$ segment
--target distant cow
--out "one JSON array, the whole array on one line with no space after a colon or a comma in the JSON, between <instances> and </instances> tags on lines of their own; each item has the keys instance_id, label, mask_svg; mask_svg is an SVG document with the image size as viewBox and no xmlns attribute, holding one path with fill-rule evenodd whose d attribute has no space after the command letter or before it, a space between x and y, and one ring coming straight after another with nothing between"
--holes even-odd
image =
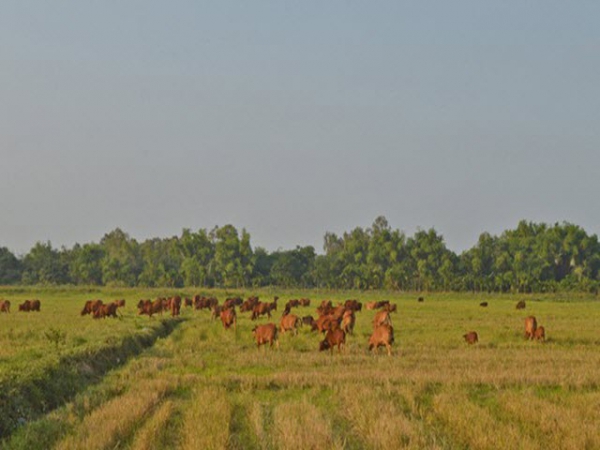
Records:
<instances>
[{"instance_id":1,"label":"distant cow","mask_svg":"<svg viewBox=\"0 0 600 450\"><path fill-rule=\"evenodd\" d=\"M396 312L397 310L397 306L396 304L392 304L388 303L384 305L383 308L384 311L392 312Z\"/></svg>"},{"instance_id":2,"label":"distant cow","mask_svg":"<svg viewBox=\"0 0 600 450\"><path fill-rule=\"evenodd\" d=\"M516 305L516 309L521 310L519 309L524 309L526 308L526 304L524 300L520 300Z\"/></svg>"},{"instance_id":3,"label":"distant cow","mask_svg":"<svg viewBox=\"0 0 600 450\"><path fill-rule=\"evenodd\" d=\"M424 298L422 297L418 297L418 302L420 303L424 302Z\"/></svg>"},{"instance_id":4,"label":"distant cow","mask_svg":"<svg viewBox=\"0 0 600 450\"><path fill-rule=\"evenodd\" d=\"M262 315L267 315L271 319L271 311L277 309L277 298L276 296L274 302L270 303L265 303L259 302L253 306L251 320L255 320Z\"/></svg>"},{"instance_id":5,"label":"distant cow","mask_svg":"<svg viewBox=\"0 0 600 450\"><path fill-rule=\"evenodd\" d=\"M117 318L117 312L118 304L114 302L106 304L101 305L96 309L94 310L92 314L95 319L110 317Z\"/></svg>"},{"instance_id":6,"label":"distant cow","mask_svg":"<svg viewBox=\"0 0 600 450\"><path fill-rule=\"evenodd\" d=\"M228 308L230 309L225 309L220 313L220 317L224 328L227 329L231 328L232 325L234 329L236 329L237 321L236 313L234 308Z\"/></svg>"},{"instance_id":7,"label":"distant cow","mask_svg":"<svg viewBox=\"0 0 600 450\"><path fill-rule=\"evenodd\" d=\"M478 342L478 334L474 330L463 335L463 337L468 344L473 344Z\"/></svg>"},{"instance_id":8,"label":"distant cow","mask_svg":"<svg viewBox=\"0 0 600 450\"><path fill-rule=\"evenodd\" d=\"M90 300L86 301L84 306L80 314L81 316L91 314L96 310L103 304L102 300L97 299L95 300Z\"/></svg>"},{"instance_id":9,"label":"distant cow","mask_svg":"<svg viewBox=\"0 0 600 450\"><path fill-rule=\"evenodd\" d=\"M311 300L307 298L304 298L300 299L300 306L305 307L306 307L310 306Z\"/></svg>"},{"instance_id":10,"label":"distant cow","mask_svg":"<svg viewBox=\"0 0 600 450\"><path fill-rule=\"evenodd\" d=\"M353 310L346 310L343 315L341 325L341 327L346 333L353 334L353 332L355 324L355 315Z\"/></svg>"},{"instance_id":11,"label":"distant cow","mask_svg":"<svg viewBox=\"0 0 600 450\"><path fill-rule=\"evenodd\" d=\"M368 310L372 310L376 309L377 302L373 302L375 301L371 302L367 302L365 306L366 309Z\"/></svg>"},{"instance_id":12,"label":"distant cow","mask_svg":"<svg viewBox=\"0 0 600 450\"><path fill-rule=\"evenodd\" d=\"M525 338L530 340L534 338L535 332L537 328L537 321L535 317L533 316L529 316L525 318Z\"/></svg>"},{"instance_id":13,"label":"distant cow","mask_svg":"<svg viewBox=\"0 0 600 450\"><path fill-rule=\"evenodd\" d=\"M315 322L313 317L310 315L306 316L305 315L302 319L302 324L312 326L314 323Z\"/></svg>"},{"instance_id":14,"label":"distant cow","mask_svg":"<svg viewBox=\"0 0 600 450\"><path fill-rule=\"evenodd\" d=\"M534 333L534 339L537 340L541 341L545 341L545 330L543 326L538 326L540 327L537 327Z\"/></svg>"},{"instance_id":15,"label":"distant cow","mask_svg":"<svg viewBox=\"0 0 600 450\"><path fill-rule=\"evenodd\" d=\"M393 326L386 324L382 324L374 329L373 333L369 340L369 350L376 351L380 346L385 346L389 355L391 356L391 346L394 342Z\"/></svg>"},{"instance_id":16,"label":"distant cow","mask_svg":"<svg viewBox=\"0 0 600 450\"><path fill-rule=\"evenodd\" d=\"M390 314L388 311L383 310L376 313L376 314L373 320L373 327L374 329L383 324L387 324L391 326L392 324Z\"/></svg>"},{"instance_id":17,"label":"distant cow","mask_svg":"<svg viewBox=\"0 0 600 450\"><path fill-rule=\"evenodd\" d=\"M345 338L346 334L341 328L337 328L328 330L324 340L320 342L319 351L323 351L329 349L333 354L333 349L336 345L338 348L338 352L342 353L341 352L341 348L345 345Z\"/></svg>"},{"instance_id":18,"label":"distant cow","mask_svg":"<svg viewBox=\"0 0 600 450\"><path fill-rule=\"evenodd\" d=\"M339 322L334 316L330 315L323 315L316 319L312 325L312 331L317 330L322 333L327 331L331 329L339 328Z\"/></svg>"},{"instance_id":19,"label":"distant cow","mask_svg":"<svg viewBox=\"0 0 600 450\"><path fill-rule=\"evenodd\" d=\"M243 312L252 311L254 307L258 302L259 304L259 297L255 296L252 296L245 300L240 307L240 312Z\"/></svg>"},{"instance_id":20,"label":"distant cow","mask_svg":"<svg viewBox=\"0 0 600 450\"><path fill-rule=\"evenodd\" d=\"M347 310L351 310L355 312L363 310L362 309L362 303L356 300L346 300L344 304L344 305Z\"/></svg>"},{"instance_id":21,"label":"distant cow","mask_svg":"<svg viewBox=\"0 0 600 450\"><path fill-rule=\"evenodd\" d=\"M179 296L175 296L170 299L170 301L171 313L172 317L178 316L180 315L181 303L181 297Z\"/></svg>"},{"instance_id":22,"label":"distant cow","mask_svg":"<svg viewBox=\"0 0 600 450\"><path fill-rule=\"evenodd\" d=\"M282 334L288 331L293 331L293 334L296 335L298 334L298 328L301 324L301 320L298 316L291 314L286 314L281 319L280 326L280 330Z\"/></svg>"},{"instance_id":23,"label":"distant cow","mask_svg":"<svg viewBox=\"0 0 600 450\"><path fill-rule=\"evenodd\" d=\"M40 310L41 304L40 300L34 299L36 300L31 300L30 304L31 306L30 310L39 312Z\"/></svg>"},{"instance_id":24,"label":"distant cow","mask_svg":"<svg viewBox=\"0 0 600 450\"><path fill-rule=\"evenodd\" d=\"M264 344L269 343L271 348L274 342L279 346L278 338L277 333L277 328L275 324L271 323L267 323L267 324L255 326L252 331L254 335L258 347Z\"/></svg>"},{"instance_id":25,"label":"distant cow","mask_svg":"<svg viewBox=\"0 0 600 450\"><path fill-rule=\"evenodd\" d=\"M0 312L10 313L10 308L11 302L8 300L3 300L5 301L0 301Z\"/></svg>"},{"instance_id":26,"label":"distant cow","mask_svg":"<svg viewBox=\"0 0 600 450\"><path fill-rule=\"evenodd\" d=\"M482 307L486 307L488 306L488 302L482 302L478 305Z\"/></svg>"},{"instance_id":27,"label":"distant cow","mask_svg":"<svg viewBox=\"0 0 600 450\"><path fill-rule=\"evenodd\" d=\"M39 313L41 304L39 300L26 300L21 304L19 306L19 311L29 312L32 311L38 311Z\"/></svg>"}]
</instances>

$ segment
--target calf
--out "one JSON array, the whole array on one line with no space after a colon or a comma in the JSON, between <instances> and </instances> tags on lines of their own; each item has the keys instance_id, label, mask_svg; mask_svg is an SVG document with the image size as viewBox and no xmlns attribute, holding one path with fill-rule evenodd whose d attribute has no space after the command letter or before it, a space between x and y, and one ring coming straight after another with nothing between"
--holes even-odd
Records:
<instances>
[{"instance_id":1,"label":"calf","mask_svg":"<svg viewBox=\"0 0 600 450\"><path fill-rule=\"evenodd\" d=\"M235 331L237 324L237 320L236 313L234 308L229 308L221 311L220 316L223 326L226 330L230 328L231 328L232 325Z\"/></svg>"},{"instance_id":2,"label":"calf","mask_svg":"<svg viewBox=\"0 0 600 450\"><path fill-rule=\"evenodd\" d=\"M543 326L538 326L540 327L537 327L534 333L534 339L536 340L543 341L541 342L545 341L545 330Z\"/></svg>"},{"instance_id":3,"label":"calf","mask_svg":"<svg viewBox=\"0 0 600 450\"><path fill-rule=\"evenodd\" d=\"M535 332L537 328L537 322L535 317L533 316L529 316L525 318L525 338L530 340L534 339Z\"/></svg>"},{"instance_id":4,"label":"calf","mask_svg":"<svg viewBox=\"0 0 600 450\"><path fill-rule=\"evenodd\" d=\"M281 319L280 326L280 330L282 334L288 331L293 331L293 334L296 335L298 334L298 328L301 324L301 320L298 316L291 314L287 314L289 315L284 315Z\"/></svg>"},{"instance_id":5,"label":"calf","mask_svg":"<svg viewBox=\"0 0 600 450\"><path fill-rule=\"evenodd\" d=\"M319 347L319 351L323 351L329 349L333 354L333 349L336 345L338 348L338 352L341 353L341 349L345 344L345 338L346 334L341 328L337 328L328 330L323 341L321 341Z\"/></svg>"},{"instance_id":6,"label":"calf","mask_svg":"<svg viewBox=\"0 0 600 450\"><path fill-rule=\"evenodd\" d=\"M463 335L463 337L468 344L473 344L478 342L478 334L474 330Z\"/></svg>"},{"instance_id":7,"label":"calf","mask_svg":"<svg viewBox=\"0 0 600 450\"><path fill-rule=\"evenodd\" d=\"M386 347L389 356L391 356L391 346L394 342L393 326L387 324L383 324L375 328L369 340L369 350L376 351L379 347L384 346Z\"/></svg>"},{"instance_id":8,"label":"calf","mask_svg":"<svg viewBox=\"0 0 600 450\"><path fill-rule=\"evenodd\" d=\"M279 345L277 333L277 329L276 325L272 323L267 324L255 326L252 330L257 344L257 348L264 344L269 343L272 348L274 341L276 344L278 348Z\"/></svg>"},{"instance_id":9,"label":"calf","mask_svg":"<svg viewBox=\"0 0 600 450\"><path fill-rule=\"evenodd\" d=\"M341 327L346 333L353 334L353 330L355 325L355 315L353 310L346 310L343 315L341 325Z\"/></svg>"},{"instance_id":10,"label":"calf","mask_svg":"<svg viewBox=\"0 0 600 450\"><path fill-rule=\"evenodd\" d=\"M10 313L10 308L11 302L8 300L3 300L5 301L0 301L0 312Z\"/></svg>"}]
</instances>

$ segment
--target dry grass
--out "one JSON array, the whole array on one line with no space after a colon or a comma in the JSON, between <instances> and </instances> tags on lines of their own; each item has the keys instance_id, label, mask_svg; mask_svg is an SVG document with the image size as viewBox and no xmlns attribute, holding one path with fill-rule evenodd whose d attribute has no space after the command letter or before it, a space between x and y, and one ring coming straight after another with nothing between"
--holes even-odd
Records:
<instances>
[{"instance_id":1,"label":"dry grass","mask_svg":"<svg viewBox=\"0 0 600 450\"><path fill-rule=\"evenodd\" d=\"M229 433L232 409L227 397L227 392L222 388L217 387L213 388L199 387L194 391L194 396L184 414L181 439L181 448L185 450L193 450L200 449L215 450L227 448L229 440Z\"/></svg>"},{"instance_id":2,"label":"dry grass","mask_svg":"<svg viewBox=\"0 0 600 450\"><path fill-rule=\"evenodd\" d=\"M131 450L153 450L160 449L163 444L164 434L167 424L172 417L174 409L174 402L169 400L160 405L149 419L145 423L141 429L136 433L135 438L131 446Z\"/></svg>"}]
</instances>

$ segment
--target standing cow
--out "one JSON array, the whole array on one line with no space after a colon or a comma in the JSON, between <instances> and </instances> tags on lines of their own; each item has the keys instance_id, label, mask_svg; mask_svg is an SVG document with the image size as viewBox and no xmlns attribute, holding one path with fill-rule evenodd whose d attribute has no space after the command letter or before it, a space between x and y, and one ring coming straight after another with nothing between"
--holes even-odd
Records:
<instances>
[{"instance_id":1,"label":"standing cow","mask_svg":"<svg viewBox=\"0 0 600 450\"><path fill-rule=\"evenodd\" d=\"M533 316L529 316L525 318L525 338L530 340L534 339L535 334L537 327L537 321L535 317Z\"/></svg>"}]
</instances>

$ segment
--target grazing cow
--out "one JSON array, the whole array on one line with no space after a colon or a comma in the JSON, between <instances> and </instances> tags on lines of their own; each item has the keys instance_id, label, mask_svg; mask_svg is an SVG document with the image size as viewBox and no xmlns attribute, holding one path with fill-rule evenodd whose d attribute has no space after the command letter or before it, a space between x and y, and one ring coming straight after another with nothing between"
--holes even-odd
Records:
<instances>
[{"instance_id":1,"label":"grazing cow","mask_svg":"<svg viewBox=\"0 0 600 450\"><path fill-rule=\"evenodd\" d=\"M271 319L271 311L276 310L277 300L273 301L275 302L269 303L265 303L259 302L254 305L252 312L251 320L256 320L260 315L267 315Z\"/></svg>"},{"instance_id":2,"label":"grazing cow","mask_svg":"<svg viewBox=\"0 0 600 450\"><path fill-rule=\"evenodd\" d=\"M311 301L309 300L311 299L303 298L301 299L300 300L300 304L302 307L306 307L310 306Z\"/></svg>"},{"instance_id":3,"label":"grazing cow","mask_svg":"<svg viewBox=\"0 0 600 450\"><path fill-rule=\"evenodd\" d=\"M31 302L30 300L26 300L21 304L19 306L19 311L22 311L27 312L31 311Z\"/></svg>"},{"instance_id":4,"label":"grazing cow","mask_svg":"<svg viewBox=\"0 0 600 450\"><path fill-rule=\"evenodd\" d=\"M272 323L267 323L267 324L255 326L252 330L257 344L257 348L264 344L269 343L270 347L272 347L274 342L276 343L277 347L279 347L278 335L278 331L276 325Z\"/></svg>"},{"instance_id":5,"label":"grazing cow","mask_svg":"<svg viewBox=\"0 0 600 450\"><path fill-rule=\"evenodd\" d=\"M534 339L537 340L541 341L545 341L545 330L543 326L538 326L540 327L537 327L534 333Z\"/></svg>"},{"instance_id":6,"label":"grazing cow","mask_svg":"<svg viewBox=\"0 0 600 450\"><path fill-rule=\"evenodd\" d=\"M420 303L424 302L424 298L423 297L419 297L418 300L419 304Z\"/></svg>"},{"instance_id":7,"label":"grazing cow","mask_svg":"<svg viewBox=\"0 0 600 450\"><path fill-rule=\"evenodd\" d=\"M468 344L473 344L478 342L478 334L474 330L463 335L463 337Z\"/></svg>"},{"instance_id":8,"label":"grazing cow","mask_svg":"<svg viewBox=\"0 0 600 450\"><path fill-rule=\"evenodd\" d=\"M223 307L226 309L241 305L243 304L243 300L239 297L233 297L231 298L227 298L223 304Z\"/></svg>"},{"instance_id":9,"label":"grazing cow","mask_svg":"<svg viewBox=\"0 0 600 450\"><path fill-rule=\"evenodd\" d=\"M176 296L172 298L171 299L170 303L171 309L171 313L172 317L179 316L180 314L181 302L181 298L180 296Z\"/></svg>"},{"instance_id":10,"label":"grazing cow","mask_svg":"<svg viewBox=\"0 0 600 450\"><path fill-rule=\"evenodd\" d=\"M379 347L384 346L386 347L389 356L391 356L391 346L394 342L393 326L386 324L382 324L374 329L373 333L369 340L369 350L377 351Z\"/></svg>"},{"instance_id":11,"label":"grazing cow","mask_svg":"<svg viewBox=\"0 0 600 450\"><path fill-rule=\"evenodd\" d=\"M310 315L306 316L305 315L302 319L302 323L305 325L308 325L312 327L312 326L314 323L315 322L313 317Z\"/></svg>"},{"instance_id":12,"label":"grazing cow","mask_svg":"<svg viewBox=\"0 0 600 450\"><path fill-rule=\"evenodd\" d=\"M212 307L211 312L211 319L214 320L215 320L220 317L221 313L223 310L223 306L221 305L216 305Z\"/></svg>"},{"instance_id":13,"label":"grazing cow","mask_svg":"<svg viewBox=\"0 0 600 450\"><path fill-rule=\"evenodd\" d=\"M117 305L117 307L124 307L126 303L125 299L119 299L114 301Z\"/></svg>"},{"instance_id":14,"label":"grazing cow","mask_svg":"<svg viewBox=\"0 0 600 450\"><path fill-rule=\"evenodd\" d=\"M355 315L353 310L346 310L343 315L341 325L341 327L346 333L353 334L353 330L355 325Z\"/></svg>"},{"instance_id":15,"label":"grazing cow","mask_svg":"<svg viewBox=\"0 0 600 450\"><path fill-rule=\"evenodd\" d=\"M31 304L30 311L35 311L40 312L41 303L40 300L34 299L36 300L31 300L30 306Z\"/></svg>"},{"instance_id":16,"label":"grazing cow","mask_svg":"<svg viewBox=\"0 0 600 450\"><path fill-rule=\"evenodd\" d=\"M193 306L193 302L191 298L186 297L184 300L184 306L187 307L191 307Z\"/></svg>"},{"instance_id":17,"label":"grazing cow","mask_svg":"<svg viewBox=\"0 0 600 450\"><path fill-rule=\"evenodd\" d=\"M296 335L298 334L298 328L301 324L301 320L298 316L291 314L287 314L289 315L284 315L281 319L280 326L280 330L282 334L288 331L293 331L293 334Z\"/></svg>"},{"instance_id":18,"label":"grazing cow","mask_svg":"<svg viewBox=\"0 0 600 450\"><path fill-rule=\"evenodd\" d=\"M346 334L341 328L337 328L328 330L324 340L320 342L319 351L323 351L329 349L333 354L333 349L336 345L338 348L338 352L342 353L341 352L341 348L345 345L345 338Z\"/></svg>"},{"instance_id":19,"label":"grazing cow","mask_svg":"<svg viewBox=\"0 0 600 450\"><path fill-rule=\"evenodd\" d=\"M252 296L245 300L240 307L240 312L244 312L253 311L254 306L258 303L259 303L259 297L255 296Z\"/></svg>"},{"instance_id":20,"label":"grazing cow","mask_svg":"<svg viewBox=\"0 0 600 450\"><path fill-rule=\"evenodd\" d=\"M488 302L482 302L478 305L482 307L486 307L488 306Z\"/></svg>"},{"instance_id":21,"label":"grazing cow","mask_svg":"<svg viewBox=\"0 0 600 450\"><path fill-rule=\"evenodd\" d=\"M383 324L387 324L391 326L392 326L392 324L390 314L388 311L383 310L378 312L377 312L373 320L373 327L374 329Z\"/></svg>"},{"instance_id":22,"label":"grazing cow","mask_svg":"<svg viewBox=\"0 0 600 450\"><path fill-rule=\"evenodd\" d=\"M11 302L8 300L3 300L5 301L0 301L0 312L10 313L10 308Z\"/></svg>"},{"instance_id":23,"label":"grazing cow","mask_svg":"<svg viewBox=\"0 0 600 450\"><path fill-rule=\"evenodd\" d=\"M287 302L284 309L291 310L292 307L296 307L300 306L300 301L297 299L292 299Z\"/></svg>"},{"instance_id":24,"label":"grazing cow","mask_svg":"<svg viewBox=\"0 0 600 450\"><path fill-rule=\"evenodd\" d=\"M100 318L112 317L117 318L117 312L118 304L113 302L114 303L103 304L93 311L93 318L97 319Z\"/></svg>"},{"instance_id":25,"label":"grazing cow","mask_svg":"<svg viewBox=\"0 0 600 450\"><path fill-rule=\"evenodd\" d=\"M229 308L221 311L220 316L223 326L226 330L230 328L233 324L233 328L236 329L237 324L237 320L236 313L234 308Z\"/></svg>"},{"instance_id":26,"label":"grazing cow","mask_svg":"<svg viewBox=\"0 0 600 450\"><path fill-rule=\"evenodd\" d=\"M525 318L525 338L531 340L534 338L535 332L537 328L537 321L535 317L533 316L529 316Z\"/></svg>"},{"instance_id":27,"label":"grazing cow","mask_svg":"<svg viewBox=\"0 0 600 450\"><path fill-rule=\"evenodd\" d=\"M327 300L323 300L320 305L317 309L317 313L320 315L324 315L329 314L332 310L333 309L332 302Z\"/></svg>"},{"instance_id":28,"label":"grazing cow","mask_svg":"<svg viewBox=\"0 0 600 450\"><path fill-rule=\"evenodd\" d=\"M516 309L521 310L519 309L524 309L526 308L526 304L524 300L520 300L516 305Z\"/></svg>"}]
</instances>

